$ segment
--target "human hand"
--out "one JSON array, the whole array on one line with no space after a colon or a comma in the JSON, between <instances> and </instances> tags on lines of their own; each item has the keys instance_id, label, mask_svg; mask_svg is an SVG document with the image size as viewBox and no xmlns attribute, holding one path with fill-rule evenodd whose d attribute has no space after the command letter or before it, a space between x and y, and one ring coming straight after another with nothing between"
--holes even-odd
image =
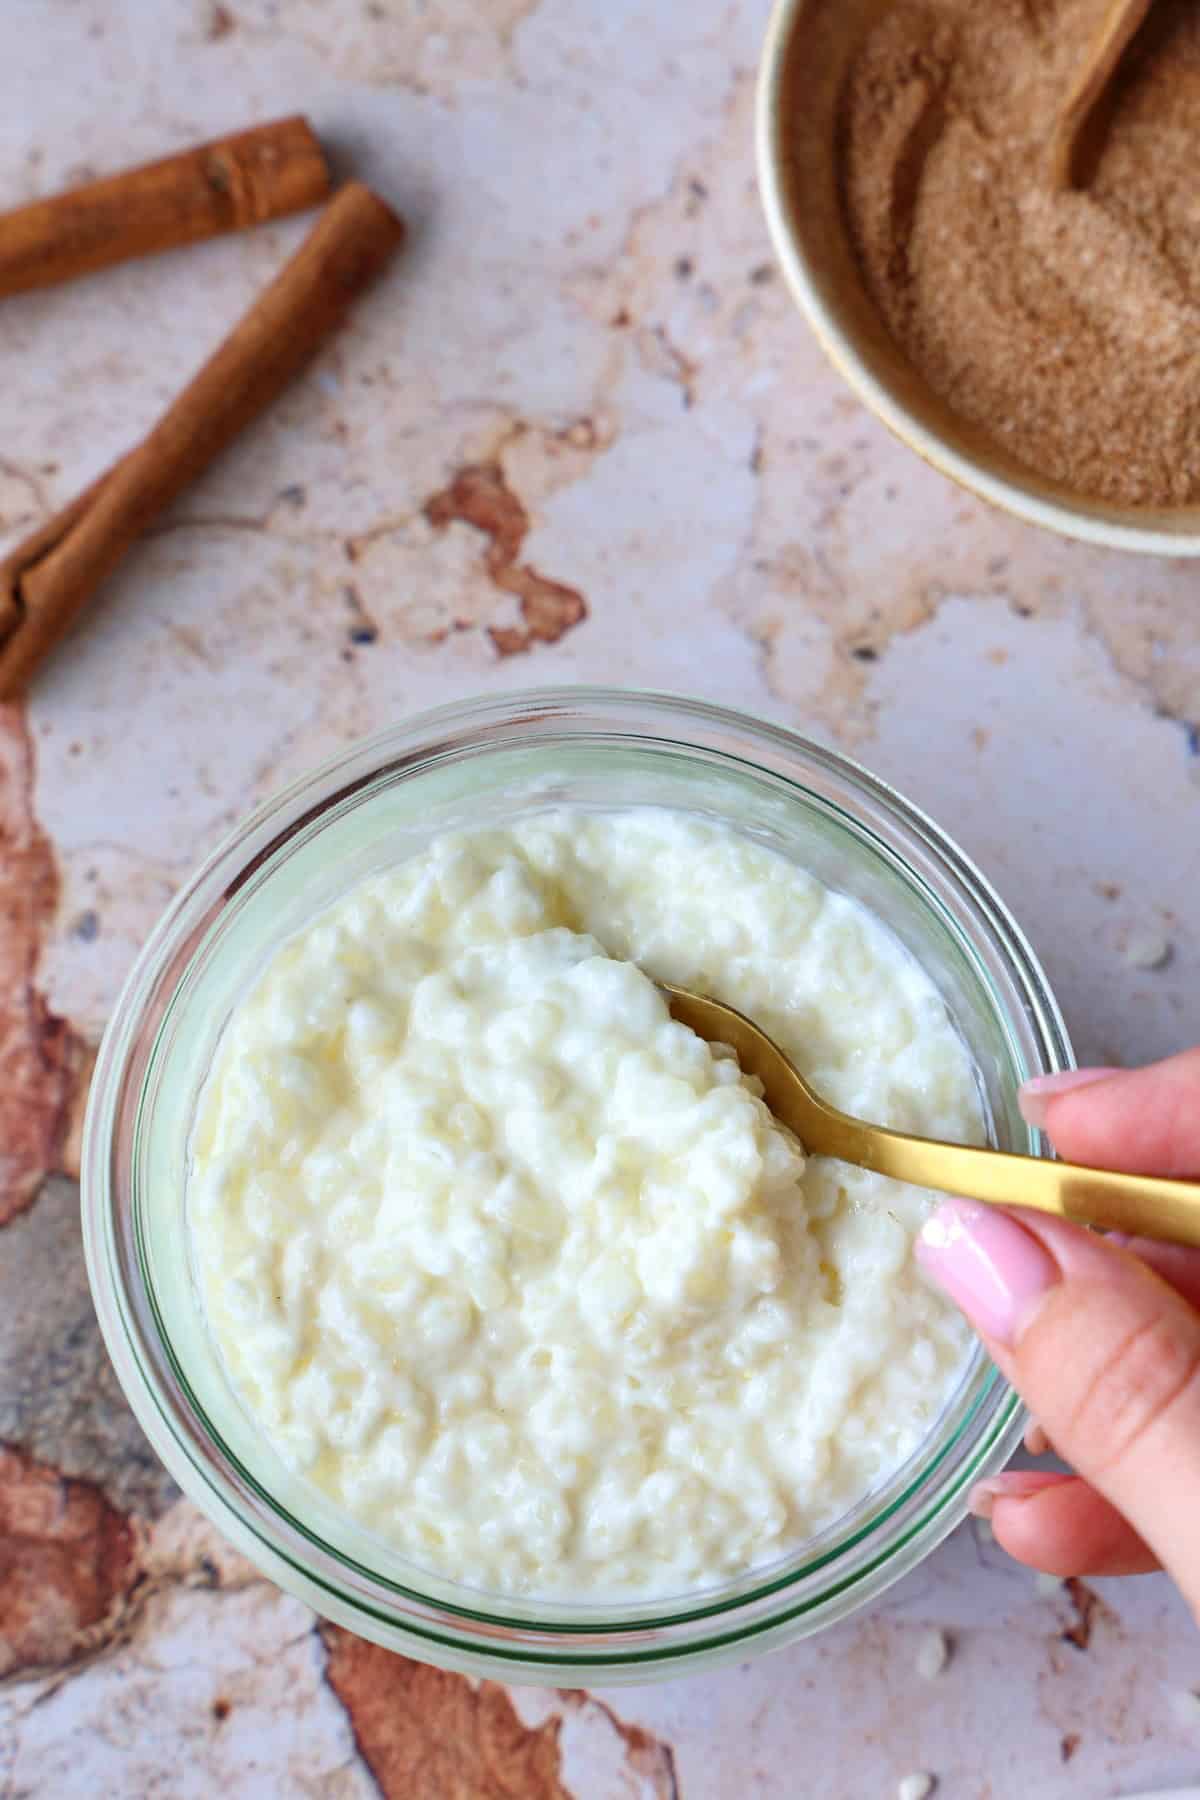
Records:
<instances>
[{"instance_id":1,"label":"human hand","mask_svg":"<svg viewBox=\"0 0 1200 1800\"><path fill-rule=\"evenodd\" d=\"M1104 1238L1044 1214L953 1199L944 1202L924 1228L916 1250L920 1263L964 1311L1074 1474L1012 1470L980 1484L971 1496L972 1511L991 1520L997 1541L1018 1560L1059 1576L1168 1570L1200 1620L1200 1251L1140 1239ZM1200 1179L1200 1048L1138 1071L1084 1070L1027 1084L1020 1099L1026 1118L1045 1129L1059 1152L1072 1161L1134 1172Z\"/></svg>"}]
</instances>

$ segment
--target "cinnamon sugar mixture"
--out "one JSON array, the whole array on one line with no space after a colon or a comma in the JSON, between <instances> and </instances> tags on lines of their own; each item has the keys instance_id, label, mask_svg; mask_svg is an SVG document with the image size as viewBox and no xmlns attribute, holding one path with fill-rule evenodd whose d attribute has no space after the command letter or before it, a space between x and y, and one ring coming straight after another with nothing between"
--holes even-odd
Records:
<instances>
[{"instance_id":1,"label":"cinnamon sugar mixture","mask_svg":"<svg viewBox=\"0 0 1200 1800\"><path fill-rule=\"evenodd\" d=\"M1158 0L1126 54L1099 113L1079 191L1053 193L1047 177L1046 146L1055 112L1086 52L1102 0L896 0L868 31L849 68L839 120L844 206L868 289L895 339L939 394L961 415L979 424L1027 466L1088 496L1134 506L1170 506L1200 501L1200 0Z\"/></svg>"}]
</instances>

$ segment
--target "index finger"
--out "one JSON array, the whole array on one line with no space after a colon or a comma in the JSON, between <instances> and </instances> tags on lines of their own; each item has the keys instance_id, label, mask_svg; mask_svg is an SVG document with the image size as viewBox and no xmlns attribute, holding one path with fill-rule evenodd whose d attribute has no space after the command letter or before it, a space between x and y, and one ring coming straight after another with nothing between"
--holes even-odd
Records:
<instances>
[{"instance_id":1,"label":"index finger","mask_svg":"<svg viewBox=\"0 0 1200 1800\"><path fill-rule=\"evenodd\" d=\"M1033 1103L1029 1109L1042 1121L1058 1153L1069 1160L1114 1170L1185 1178L1200 1175L1200 1049L1194 1049L1136 1070L1113 1071L1082 1085L1071 1085L1056 1093L1054 1076L1028 1085L1025 1092Z\"/></svg>"}]
</instances>

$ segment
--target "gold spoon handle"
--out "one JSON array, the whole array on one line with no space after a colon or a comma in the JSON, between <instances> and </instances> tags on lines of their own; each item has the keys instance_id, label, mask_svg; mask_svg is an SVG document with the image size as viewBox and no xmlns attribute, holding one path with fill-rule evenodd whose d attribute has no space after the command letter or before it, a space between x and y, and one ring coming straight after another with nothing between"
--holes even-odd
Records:
<instances>
[{"instance_id":1,"label":"gold spoon handle","mask_svg":"<svg viewBox=\"0 0 1200 1800\"><path fill-rule=\"evenodd\" d=\"M1200 1183L1094 1169L1084 1166L903 1135L838 1115L836 1133L831 1126L821 1150L901 1181L989 1203L1025 1206L1084 1224L1200 1247Z\"/></svg>"},{"instance_id":2,"label":"gold spoon handle","mask_svg":"<svg viewBox=\"0 0 1200 1800\"><path fill-rule=\"evenodd\" d=\"M709 1042L732 1047L744 1073L759 1078L767 1105L811 1154L831 1156L904 1182L995 1204L1021 1205L1093 1226L1200 1247L1200 1184L1103 1170L902 1134L862 1121L833 1108L814 1091L779 1046L744 1015L716 1000L662 983L673 1017Z\"/></svg>"}]
</instances>

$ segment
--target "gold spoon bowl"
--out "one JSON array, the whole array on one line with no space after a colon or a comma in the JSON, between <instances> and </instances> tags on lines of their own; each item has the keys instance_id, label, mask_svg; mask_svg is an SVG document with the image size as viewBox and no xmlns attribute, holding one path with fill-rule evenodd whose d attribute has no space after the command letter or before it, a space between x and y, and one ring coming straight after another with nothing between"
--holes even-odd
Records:
<instances>
[{"instance_id":1,"label":"gold spoon bowl","mask_svg":"<svg viewBox=\"0 0 1200 1800\"><path fill-rule=\"evenodd\" d=\"M1106 1230L1200 1246L1200 1184L1105 1170L900 1133L847 1115L822 1100L776 1043L745 1015L714 999L663 982L671 1015L706 1041L732 1047L743 1071L761 1081L765 1100L775 1117L795 1134L808 1154L830 1156L897 1180L991 1204L1019 1205Z\"/></svg>"}]
</instances>

